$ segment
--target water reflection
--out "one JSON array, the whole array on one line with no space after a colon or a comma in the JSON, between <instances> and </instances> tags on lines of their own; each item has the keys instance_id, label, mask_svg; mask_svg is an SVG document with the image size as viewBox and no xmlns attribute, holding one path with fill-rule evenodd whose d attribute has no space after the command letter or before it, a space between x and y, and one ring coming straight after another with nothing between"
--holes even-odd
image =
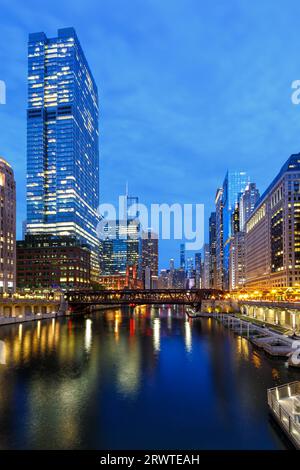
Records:
<instances>
[{"instance_id":1,"label":"water reflection","mask_svg":"<svg viewBox=\"0 0 300 470\"><path fill-rule=\"evenodd\" d=\"M89 352L91 348L92 340L92 320L89 318L87 318L85 324L86 322L85 329L85 348L86 352Z\"/></svg>"},{"instance_id":2,"label":"water reflection","mask_svg":"<svg viewBox=\"0 0 300 470\"><path fill-rule=\"evenodd\" d=\"M183 309L144 307L132 309L112 309L88 316L48 320L0 327L0 448L109 448L282 448L282 443L269 423L266 402L266 388L298 378L299 374L286 369L282 362L267 359L261 351L254 350L247 340L239 337L212 320L187 320Z\"/></svg>"},{"instance_id":3,"label":"water reflection","mask_svg":"<svg viewBox=\"0 0 300 470\"><path fill-rule=\"evenodd\" d=\"M186 320L185 323L185 342L186 350L189 352L191 352L192 348L192 339L191 326L192 320Z\"/></svg>"},{"instance_id":4,"label":"water reflection","mask_svg":"<svg viewBox=\"0 0 300 470\"><path fill-rule=\"evenodd\" d=\"M159 352L160 350L160 320L159 318L155 318L153 321L153 344L155 352Z\"/></svg>"},{"instance_id":5,"label":"water reflection","mask_svg":"<svg viewBox=\"0 0 300 470\"><path fill-rule=\"evenodd\" d=\"M5 365L6 363L6 356L5 343L4 341L0 341L0 363L1 365Z\"/></svg>"}]
</instances>

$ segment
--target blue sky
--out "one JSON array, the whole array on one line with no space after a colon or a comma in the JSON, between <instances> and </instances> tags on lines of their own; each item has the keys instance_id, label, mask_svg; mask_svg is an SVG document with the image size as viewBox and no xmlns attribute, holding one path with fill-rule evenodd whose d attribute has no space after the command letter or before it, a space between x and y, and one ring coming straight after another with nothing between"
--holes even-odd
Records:
<instances>
[{"instance_id":1,"label":"blue sky","mask_svg":"<svg viewBox=\"0 0 300 470\"><path fill-rule=\"evenodd\" d=\"M227 168L247 170L262 192L290 154L300 151L300 107L291 104L291 82L300 78L300 46L299 29L300 3L292 0L283 3L269 0L253 0L249 2L234 0L208 2L199 0L69 0L33 1L1 0L0 28L2 39L0 49L0 79L5 80L7 87L7 104L0 107L0 152L14 167L17 183L18 236L21 236L21 222L25 218L26 108L27 37L29 32L44 31L49 37L55 36L58 28L74 25L98 85L100 101L100 193L102 202L114 202L123 191L127 180L131 194L140 196L140 202L173 203L177 202L205 203L206 219L213 208L216 188L222 183ZM177 256L178 242L162 242L161 247L161 266L166 265L170 257Z\"/></svg>"}]
</instances>

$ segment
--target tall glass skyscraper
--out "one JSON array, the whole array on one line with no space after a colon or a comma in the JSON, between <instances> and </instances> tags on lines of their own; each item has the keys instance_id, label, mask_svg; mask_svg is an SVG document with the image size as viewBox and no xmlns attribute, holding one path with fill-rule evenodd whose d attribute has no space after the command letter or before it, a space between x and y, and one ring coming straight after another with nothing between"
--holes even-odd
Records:
<instances>
[{"instance_id":1,"label":"tall glass skyscraper","mask_svg":"<svg viewBox=\"0 0 300 470\"><path fill-rule=\"evenodd\" d=\"M96 85L74 28L58 29L58 36L50 39L43 33L30 34L28 46L28 99L27 122L27 233L34 234L48 233L57 236L74 236L78 241L91 247L93 267L97 270L99 242L96 233L98 219L97 210L99 203L99 159L98 136L98 94Z\"/></svg>"},{"instance_id":2,"label":"tall glass skyscraper","mask_svg":"<svg viewBox=\"0 0 300 470\"><path fill-rule=\"evenodd\" d=\"M230 246L230 242L232 235L232 230L231 217L240 196L244 191L249 182L249 178L246 172L242 171L227 171L223 185L222 201L223 221L223 244L224 248L223 255L223 273L224 277L223 282L223 288L227 290L229 289L229 268Z\"/></svg>"},{"instance_id":3,"label":"tall glass skyscraper","mask_svg":"<svg viewBox=\"0 0 300 470\"><path fill-rule=\"evenodd\" d=\"M106 220L103 229L103 239L101 242L101 249L102 253L101 262L101 274L105 275L126 274L127 268L134 266L138 269L140 268L141 254L141 223L139 219L138 204L138 197L129 196L127 192L123 199L124 207L123 219L111 220Z\"/></svg>"}]
</instances>

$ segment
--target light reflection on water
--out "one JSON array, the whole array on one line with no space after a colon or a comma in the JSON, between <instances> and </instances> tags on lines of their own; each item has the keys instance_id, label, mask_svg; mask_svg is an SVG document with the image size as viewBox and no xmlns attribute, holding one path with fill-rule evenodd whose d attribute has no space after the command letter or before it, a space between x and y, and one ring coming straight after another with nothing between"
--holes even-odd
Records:
<instances>
[{"instance_id":1,"label":"light reflection on water","mask_svg":"<svg viewBox=\"0 0 300 470\"><path fill-rule=\"evenodd\" d=\"M270 360L260 351L254 349L246 339L235 335L212 319L188 320L183 310L171 308L138 307L134 311L115 309L88 316L34 322L0 327L0 448L94 448L98 449L135 448L203 448L280 448L285 447L269 421L266 403L266 388L299 378L300 374L286 369L282 361Z\"/></svg>"}]
</instances>

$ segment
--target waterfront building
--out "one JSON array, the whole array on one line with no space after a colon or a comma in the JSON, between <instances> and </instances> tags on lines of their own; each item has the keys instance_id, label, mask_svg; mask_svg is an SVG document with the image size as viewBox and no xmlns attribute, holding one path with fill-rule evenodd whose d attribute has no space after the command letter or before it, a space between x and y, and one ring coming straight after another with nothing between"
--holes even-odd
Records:
<instances>
[{"instance_id":1,"label":"waterfront building","mask_svg":"<svg viewBox=\"0 0 300 470\"><path fill-rule=\"evenodd\" d=\"M27 121L27 217L26 234L48 234L75 238L79 245L85 244L91 248L91 275L95 281L99 272L99 241L96 234L96 229L99 219L97 212L99 204L99 160L98 137L98 90L74 28L59 29L57 37L49 38L43 33L34 33L29 35L28 50L28 98Z\"/></svg>"},{"instance_id":2,"label":"waterfront building","mask_svg":"<svg viewBox=\"0 0 300 470\"><path fill-rule=\"evenodd\" d=\"M245 247L246 267L246 287L253 289L286 288L300 285L300 154L293 154L285 163L278 174L257 202L254 211L246 223Z\"/></svg>"},{"instance_id":3,"label":"waterfront building","mask_svg":"<svg viewBox=\"0 0 300 470\"><path fill-rule=\"evenodd\" d=\"M229 287L230 291L244 288L245 284L245 233L238 231L233 236L231 240L230 247L230 260L229 283L230 283Z\"/></svg>"},{"instance_id":4,"label":"waterfront building","mask_svg":"<svg viewBox=\"0 0 300 470\"><path fill-rule=\"evenodd\" d=\"M223 228L223 289L228 290L229 288L229 272L230 250L230 242L233 234L232 227L232 214L239 199L241 193L243 193L249 182L249 178L246 172L242 171L236 171L228 170L223 183L222 200L223 219L222 217Z\"/></svg>"},{"instance_id":5,"label":"waterfront building","mask_svg":"<svg viewBox=\"0 0 300 470\"><path fill-rule=\"evenodd\" d=\"M88 247L78 245L78 241L74 237L42 235L33 235L27 234L24 240L17 242L17 285L18 289L59 289L88 288L90 285L91 255Z\"/></svg>"},{"instance_id":6,"label":"waterfront building","mask_svg":"<svg viewBox=\"0 0 300 470\"><path fill-rule=\"evenodd\" d=\"M114 275L118 274L125 275L128 266L137 266L140 278L142 269L141 256L142 245L141 228L141 224L139 220L137 207L139 198L128 195L126 189L126 194L123 198L124 207L123 208L123 214L124 219L110 220L104 221L102 225L102 229L100 245L101 257L100 267L102 275Z\"/></svg>"},{"instance_id":7,"label":"waterfront building","mask_svg":"<svg viewBox=\"0 0 300 470\"><path fill-rule=\"evenodd\" d=\"M217 284L216 260L216 212L212 212L209 219L209 261L210 265L209 272L210 270L209 279L209 287L211 288L215 288Z\"/></svg>"},{"instance_id":8,"label":"waterfront building","mask_svg":"<svg viewBox=\"0 0 300 470\"><path fill-rule=\"evenodd\" d=\"M1 202L0 221L0 249L1 253L0 262L0 293L13 293L16 288L16 187L13 169L5 159L0 158L0 198Z\"/></svg>"},{"instance_id":9,"label":"waterfront building","mask_svg":"<svg viewBox=\"0 0 300 470\"><path fill-rule=\"evenodd\" d=\"M141 264L142 278L145 282L146 287L146 269L148 274L147 278L149 282L147 282L148 288L154 287L152 282L152 278L157 280L158 272L158 235L149 228L143 235L141 243L142 245Z\"/></svg>"},{"instance_id":10,"label":"waterfront building","mask_svg":"<svg viewBox=\"0 0 300 470\"><path fill-rule=\"evenodd\" d=\"M138 270L136 266L128 266L125 275L120 274L110 275L100 275L99 280L100 285L105 289L110 290L135 289L143 289L143 281L138 278Z\"/></svg>"},{"instance_id":11,"label":"waterfront building","mask_svg":"<svg viewBox=\"0 0 300 470\"><path fill-rule=\"evenodd\" d=\"M232 214L232 234L230 242L230 254L229 277L229 290L235 290L244 288L245 284L245 262L246 264L245 255L245 224L252 213L260 195L255 183L249 183L246 187L245 191L241 194Z\"/></svg>"},{"instance_id":12,"label":"waterfront building","mask_svg":"<svg viewBox=\"0 0 300 470\"><path fill-rule=\"evenodd\" d=\"M258 200L260 196L259 191L255 183L249 183L246 187L245 191L241 195L239 201L239 221L240 231L245 231L245 225L247 220L251 215Z\"/></svg>"},{"instance_id":13,"label":"waterfront building","mask_svg":"<svg viewBox=\"0 0 300 470\"><path fill-rule=\"evenodd\" d=\"M216 195L215 202L216 209L215 216L215 235L216 245L215 249L216 255L216 269L215 284L215 288L219 289L223 289L223 196L223 188L218 188Z\"/></svg>"},{"instance_id":14,"label":"waterfront building","mask_svg":"<svg viewBox=\"0 0 300 470\"><path fill-rule=\"evenodd\" d=\"M125 275L128 266L135 266L139 267L141 255L141 238L140 236L141 228L139 220L118 220L111 223L109 221L105 229L108 237L100 242L102 255L100 264L101 268L101 275L107 275L120 274Z\"/></svg>"}]
</instances>

